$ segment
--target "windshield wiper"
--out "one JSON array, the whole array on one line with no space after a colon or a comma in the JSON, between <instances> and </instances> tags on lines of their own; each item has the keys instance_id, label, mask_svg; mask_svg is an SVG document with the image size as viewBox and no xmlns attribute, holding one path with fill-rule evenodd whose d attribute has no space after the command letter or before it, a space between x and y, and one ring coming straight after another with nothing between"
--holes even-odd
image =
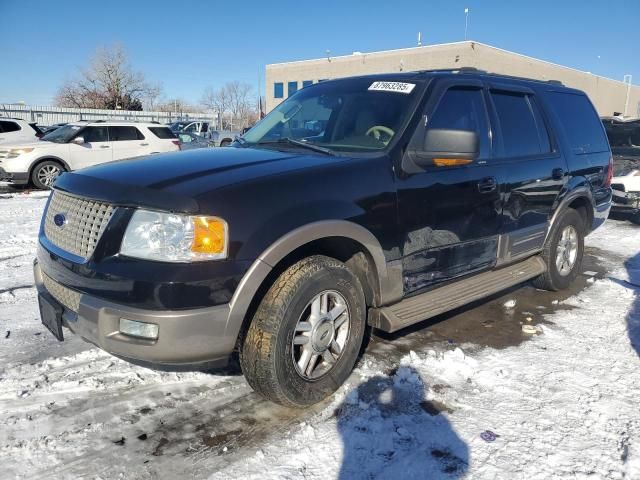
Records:
<instances>
[{"instance_id":1,"label":"windshield wiper","mask_svg":"<svg viewBox=\"0 0 640 480\"><path fill-rule=\"evenodd\" d=\"M333 156L337 155L332 150L313 144L308 143L303 141L296 140L289 137L284 137L277 140L271 141L265 141L257 142L256 145L267 145L288 144L304 148L327 155Z\"/></svg>"}]
</instances>

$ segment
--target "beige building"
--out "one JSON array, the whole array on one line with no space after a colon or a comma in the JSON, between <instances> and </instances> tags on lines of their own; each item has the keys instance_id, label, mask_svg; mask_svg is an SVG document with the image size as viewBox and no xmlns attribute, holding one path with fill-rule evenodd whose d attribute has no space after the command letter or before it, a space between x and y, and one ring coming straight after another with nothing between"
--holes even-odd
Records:
<instances>
[{"instance_id":1,"label":"beige building","mask_svg":"<svg viewBox=\"0 0 640 480\"><path fill-rule=\"evenodd\" d=\"M355 52L350 55L266 65L266 107L268 112L284 99L299 89L322 80L358 75L393 72L473 67L491 72L547 80L559 80L565 85L585 91L594 103L600 115L612 115L617 112L631 116L640 116L640 87L559 65L472 41L453 43L367 53Z\"/></svg>"}]
</instances>

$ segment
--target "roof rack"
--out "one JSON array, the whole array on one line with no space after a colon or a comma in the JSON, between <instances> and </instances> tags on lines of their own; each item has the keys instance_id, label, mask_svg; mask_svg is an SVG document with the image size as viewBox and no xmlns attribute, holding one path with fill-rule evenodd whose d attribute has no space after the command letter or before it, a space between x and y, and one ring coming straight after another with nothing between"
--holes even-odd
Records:
<instances>
[{"instance_id":1,"label":"roof rack","mask_svg":"<svg viewBox=\"0 0 640 480\"><path fill-rule=\"evenodd\" d=\"M100 119L96 120L81 120L81 122L94 123L116 122L119 123L145 123L160 124L160 122L155 120L129 120L109 119Z\"/></svg>"},{"instance_id":2,"label":"roof rack","mask_svg":"<svg viewBox=\"0 0 640 480\"><path fill-rule=\"evenodd\" d=\"M425 70L421 72L445 72L474 73L486 75L493 75L498 76L509 79L520 80L533 81L550 84L564 86L564 84L559 80L553 79L545 80L511 75L479 69L475 67L471 67L463 66L464 67L443 69Z\"/></svg>"}]
</instances>

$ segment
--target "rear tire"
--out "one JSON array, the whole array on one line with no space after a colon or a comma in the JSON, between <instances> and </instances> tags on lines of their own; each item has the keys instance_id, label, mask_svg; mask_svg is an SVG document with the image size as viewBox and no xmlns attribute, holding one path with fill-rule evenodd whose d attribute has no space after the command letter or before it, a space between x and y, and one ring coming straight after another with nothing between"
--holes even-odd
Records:
<instances>
[{"instance_id":1,"label":"rear tire","mask_svg":"<svg viewBox=\"0 0 640 480\"><path fill-rule=\"evenodd\" d=\"M54 181L61 173L65 172L65 168L58 162L52 160L48 160L38 164L31 173L31 182L34 186L36 188L45 190L50 189Z\"/></svg>"},{"instance_id":2,"label":"rear tire","mask_svg":"<svg viewBox=\"0 0 640 480\"><path fill-rule=\"evenodd\" d=\"M366 306L362 287L356 275L350 271L344 263L329 257L317 255L306 258L293 265L280 275L263 298L253 318L240 350L240 364L247 381L254 390L273 402L292 407L304 407L321 401L337 390L349 376L359 355L366 326Z\"/></svg>"},{"instance_id":3,"label":"rear tire","mask_svg":"<svg viewBox=\"0 0 640 480\"><path fill-rule=\"evenodd\" d=\"M547 290L556 291L568 288L577 276L581 268L584 251L584 220L576 210L569 208L560 213L550 232L541 255L547 266L547 272L532 280L535 287Z\"/></svg>"},{"instance_id":4,"label":"rear tire","mask_svg":"<svg viewBox=\"0 0 640 480\"><path fill-rule=\"evenodd\" d=\"M638 212L631 216L630 219L631 222L637 225L640 225L640 212Z\"/></svg>"}]
</instances>

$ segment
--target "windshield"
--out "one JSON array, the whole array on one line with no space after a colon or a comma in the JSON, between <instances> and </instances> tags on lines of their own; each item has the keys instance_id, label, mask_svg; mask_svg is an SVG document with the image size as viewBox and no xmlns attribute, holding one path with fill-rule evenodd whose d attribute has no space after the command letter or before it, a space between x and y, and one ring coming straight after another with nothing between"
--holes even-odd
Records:
<instances>
[{"instance_id":1,"label":"windshield","mask_svg":"<svg viewBox=\"0 0 640 480\"><path fill-rule=\"evenodd\" d=\"M40 139L43 141L48 141L56 143L66 143L72 139L78 132L79 130L83 128L83 125L66 125L61 127L60 127L45 135Z\"/></svg>"},{"instance_id":2,"label":"windshield","mask_svg":"<svg viewBox=\"0 0 640 480\"><path fill-rule=\"evenodd\" d=\"M192 122L175 122L169 125L170 130L174 132L174 133L179 131L181 130L187 125Z\"/></svg>"},{"instance_id":3,"label":"windshield","mask_svg":"<svg viewBox=\"0 0 640 480\"><path fill-rule=\"evenodd\" d=\"M301 90L278 106L243 136L248 145L262 145L276 143L284 145L286 140L295 140L337 151L376 151L384 149L404 127L415 106L419 93L415 83L409 83L389 81L378 81L374 78L356 78L317 84Z\"/></svg>"}]
</instances>

